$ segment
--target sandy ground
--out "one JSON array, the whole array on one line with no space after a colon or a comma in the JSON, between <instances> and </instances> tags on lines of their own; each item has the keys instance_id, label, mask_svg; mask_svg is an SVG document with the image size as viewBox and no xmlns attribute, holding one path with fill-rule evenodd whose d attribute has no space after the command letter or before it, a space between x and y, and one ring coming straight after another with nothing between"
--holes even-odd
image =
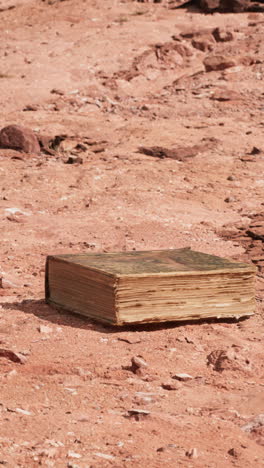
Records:
<instances>
[{"instance_id":1,"label":"sandy ground","mask_svg":"<svg viewBox=\"0 0 264 468\"><path fill-rule=\"evenodd\" d=\"M264 233L264 138L264 42L264 23L262 14L223 14L205 15L192 8L172 10L161 4L103 0L80 1L2 1L0 58L1 126L18 123L47 136L65 135L58 151L53 154L30 155L7 149L0 151L1 195L0 199L1 255L0 364L0 464L11 468L47 466L76 468L127 467L186 467L190 468L259 467L264 465L264 367L263 363ZM258 266L256 315L246 320L215 323L152 325L116 330L51 308L44 303L44 280L45 258L49 254L168 248L178 248L186 246L209 253L253 262ZM150 148L154 146L177 150L179 157L162 159L142 154L141 147ZM141 355L149 365L139 376L130 371L131 357ZM192 379L180 383L172 378L178 373L189 373ZM217 364L208 365L208 357L213 351ZM217 68L209 72L203 61Z\"/></svg>"}]
</instances>

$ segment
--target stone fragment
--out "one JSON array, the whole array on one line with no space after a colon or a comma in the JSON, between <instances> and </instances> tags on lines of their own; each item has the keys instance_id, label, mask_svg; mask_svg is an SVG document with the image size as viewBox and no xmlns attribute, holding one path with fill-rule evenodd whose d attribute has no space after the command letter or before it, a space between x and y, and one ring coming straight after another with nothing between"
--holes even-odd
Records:
<instances>
[{"instance_id":1,"label":"stone fragment","mask_svg":"<svg viewBox=\"0 0 264 468\"><path fill-rule=\"evenodd\" d=\"M262 153L263 151L259 148L255 146L254 146L251 151L250 154L253 155L257 155Z\"/></svg>"},{"instance_id":2,"label":"stone fragment","mask_svg":"<svg viewBox=\"0 0 264 468\"><path fill-rule=\"evenodd\" d=\"M166 382L161 385L163 389L171 391L175 390L179 390L182 386L182 384L178 381L169 381L171 382Z\"/></svg>"},{"instance_id":3,"label":"stone fragment","mask_svg":"<svg viewBox=\"0 0 264 468\"><path fill-rule=\"evenodd\" d=\"M26 357L21 354L22 353L11 351L13 350L2 348L0 348L0 357L2 357L6 358L11 361L14 362L22 364L25 364L27 359L26 358Z\"/></svg>"},{"instance_id":4,"label":"stone fragment","mask_svg":"<svg viewBox=\"0 0 264 468\"><path fill-rule=\"evenodd\" d=\"M207 357L207 365L212 366L215 371L222 372L225 370L250 370L251 366L250 367L250 362L247 357L242 356L242 355L237 353L233 348L223 350L215 350L210 353Z\"/></svg>"},{"instance_id":5,"label":"stone fragment","mask_svg":"<svg viewBox=\"0 0 264 468\"><path fill-rule=\"evenodd\" d=\"M193 449L187 450L185 455L190 458L194 459L198 458L198 452L196 448L191 448Z\"/></svg>"},{"instance_id":6,"label":"stone fragment","mask_svg":"<svg viewBox=\"0 0 264 468\"><path fill-rule=\"evenodd\" d=\"M169 451L173 449L177 449L179 447L175 444L168 444L165 446L159 447L157 450L157 452L162 452Z\"/></svg>"},{"instance_id":7,"label":"stone fragment","mask_svg":"<svg viewBox=\"0 0 264 468\"><path fill-rule=\"evenodd\" d=\"M78 458L78 459L82 457L83 456L71 450L69 450L67 454L68 457L71 458Z\"/></svg>"},{"instance_id":8,"label":"stone fragment","mask_svg":"<svg viewBox=\"0 0 264 468\"><path fill-rule=\"evenodd\" d=\"M0 148L7 148L12 149L26 153L36 154L40 154L40 146L38 140L36 136L32 130L18 125L10 125L3 128L0 132Z\"/></svg>"},{"instance_id":9,"label":"stone fragment","mask_svg":"<svg viewBox=\"0 0 264 468\"><path fill-rule=\"evenodd\" d=\"M14 281L14 280L3 277L1 278L0 279L0 288L3 289L12 289L20 287L21 286Z\"/></svg>"},{"instance_id":10,"label":"stone fragment","mask_svg":"<svg viewBox=\"0 0 264 468\"><path fill-rule=\"evenodd\" d=\"M236 201L236 198L231 196L224 199L226 200L223 200L227 203L232 203Z\"/></svg>"},{"instance_id":11,"label":"stone fragment","mask_svg":"<svg viewBox=\"0 0 264 468\"><path fill-rule=\"evenodd\" d=\"M222 102L220 101L224 101L237 100L241 98L240 94L235 91L223 88L217 88L213 93L210 99Z\"/></svg>"},{"instance_id":12,"label":"stone fragment","mask_svg":"<svg viewBox=\"0 0 264 468\"><path fill-rule=\"evenodd\" d=\"M145 418L146 417L150 414L150 411L138 409L131 409L127 411L127 417L132 418L133 418L137 421L138 421Z\"/></svg>"},{"instance_id":13,"label":"stone fragment","mask_svg":"<svg viewBox=\"0 0 264 468\"><path fill-rule=\"evenodd\" d=\"M23 111L37 111L38 109L39 108L35 105L26 105L23 109Z\"/></svg>"},{"instance_id":14,"label":"stone fragment","mask_svg":"<svg viewBox=\"0 0 264 468\"><path fill-rule=\"evenodd\" d=\"M207 39L200 37L202 38L197 38L192 40L192 45L194 48L203 52L209 52L213 50L213 46L212 42L207 40Z\"/></svg>"},{"instance_id":15,"label":"stone fragment","mask_svg":"<svg viewBox=\"0 0 264 468\"><path fill-rule=\"evenodd\" d=\"M96 452L95 455L100 458L102 458L106 460L113 460L116 458L112 455L106 454L100 452Z\"/></svg>"},{"instance_id":16,"label":"stone fragment","mask_svg":"<svg viewBox=\"0 0 264 468\"><path fill-rule=\"evenodd\" d=\"M212 31L212 33L214 37L217 42L226 42L231 41L235 38L234 37L231 31L224 30L218 27Z\"/></svg>"},{"instance_id":17,"label":"stone fragment","mask_svg":"<svg viewBox=\"0 0 264 468\"><path fill-rule=\"evenodd\" d=\"M236 13L243 12L248 10L250 5L250 0L198 0L198 3L200 7L201 8L206 12L232 12Z\"/></svg>"},{"instance_id":18,"label":"stone fragment","mask_svg":"<svg viewBox=\"0 0 264 468\"><path fill-rule=\"evenodd\" d=\"M5 209L5 213L10 214L16 215L19 214L26 216L30 216L30 213L23 211L21 209L14 207L10 207L12 208L7 208Z\"/></svg>"},{"instance_id":19,"label":"stone fragment","mask_svg":"<svg viewBox=\"0 0 264 468\"><path fill-rule=\"evenodd\" d=\"M50 92L52 94L60 95L61 96L65 94L64 91L60 90L62 89L53 88Z\"/></svg>"},{"instance_id":20,"label":"stone fragment","mask_svg":"<svg viewBox=\"0 0 264 468\"><path fill-rule=\"evenodd\" d=\"M209 55L204 59L203 63L207 72L216 71L221 71L229 68L237 66L235 60L229 57L224 56L220 55Z\"/></svg>"},{"instance_id":21,"label":"stone fragment","mask_svg":"<svg viewBox=\"0 0 264 468\"><path fill-rule=\"evenodd\" d=\"M141 339L136 337L132 337L134 336L130 337L118 337L117 339L118 341L122 341L130 344L136 344L141 342Z\"/></svg>"},{"instance_id":22,"label":"stone fragment","mask_svg":"<svg viewBox=\"0 0 264 468\"><path fill-rule=\"evenodd\" d=\"M73 156L69 156L67 160L66 159L65 164L83 164L83 160L82 158L78 156L72 155Z\"/></svg>"},{"instance_id":23,"label":"stone fragment","mask_svg":"<svg viewBox=\"0 0 264 468\"><path fill-rule=\"evenodd\" d=\"M148 366L148 365L144 359L143 360L142 356L133 356L131 359L131 369L133 373L137 374L141 374L141 371L145 372L144 371Z\"/></svg>"},{"instance_id":24,"label":"stone fragment","mask_svg":"<svg viewBox=\"0 0 264 468\"><path fill-rule=\"evenodd\" d=\"M45 325L41 325L38 327L38 331L41 333L51 333L53 331L51 327Z\"/></svg>"},{"instance_id":25,"label":"stone fragment","mask_svg":"<svg viewBox=\"0 0 264 468\"><path fill-rule=\"evenodd\" d=\"M185 382L193 379L194 378L190 375L186 373L178 373L177 375L176 373L174 377L173 375L173 378L180 381L184 381Z\"/></svg>"},{"instance_id":26,"label":"stone fragment","mask_svg":"<svg viewBox=\"0 0 264 468\"><path fill-rule=\"evenodd\" d=\"M228 454L235 458L238 458L239 456L239 452L234 448L230 448L232 449L228 450Z\"/></svg>"},{"instance_id":27,"label":"stone fragment","mask_svg":"<svg viewBox=\"0 0 264 468\"><path fill-rule=\"evenodd\" d=\"M25 410L24 410L20 408L16 408L15 411L15 412L20 414L29 416L33 414L29 411Z\"/></svg>"},{"instance_id":28,"label":"stone fragment","mask_svg":"<svg viewBox=\"0 0 264 468\"><path fill-rule=\"evenodd\" d=\"M246 432L250 433L254 431L258 428L260 427L264 427L264 413L258 415L248 423L240 428L245 432Z\"/></svg>"}]
</instances>

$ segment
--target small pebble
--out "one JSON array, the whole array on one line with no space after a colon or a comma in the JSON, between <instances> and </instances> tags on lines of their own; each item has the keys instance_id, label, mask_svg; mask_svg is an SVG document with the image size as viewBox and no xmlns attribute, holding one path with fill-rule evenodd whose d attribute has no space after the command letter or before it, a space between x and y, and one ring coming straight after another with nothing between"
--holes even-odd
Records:
<instances>
[{"instance_id":1,"label":"small pebble","mask_svg":"<svg viewBox=\"0 0 264 468\"><path fill-rule=\"evenodd\" d=\"M179 373L172 377L175 379L181 381L188 381L193 379L193 376L190 375L186 373Z\"/></svg>"},{"instance_id":2,"label":"small pebble","mask_svg":"<svg viewBox=\"0 0 264 468\"><path fill-rule=\"evenodd\" d=\"M198 452L196 448L193 448L187 451L186 452L186 456L190 458L194 459L198 458Z\"/></svg>"},{"instance_id":3,"label":"small pebble","mask_svg":"<svg viewBox=\"0 0 264 468\"><path fill-rule=\"evenodd\" d=\"M226 200L223 200L227 203L232 203L236 201L236 198L231 196L224 199Z\"/></svg>"},{"instance_id":4,"label":"small pebble","mask_svg":"<svg viewBox=\"0 0 264 468\"><path fill-rule=\"evenodd\" d=\"M171 391L175 390L179 390L182 386L182 384L178 381L173 381L169 382L166 382L161 385L163 389Z\"/></svg>"}]
</instances>

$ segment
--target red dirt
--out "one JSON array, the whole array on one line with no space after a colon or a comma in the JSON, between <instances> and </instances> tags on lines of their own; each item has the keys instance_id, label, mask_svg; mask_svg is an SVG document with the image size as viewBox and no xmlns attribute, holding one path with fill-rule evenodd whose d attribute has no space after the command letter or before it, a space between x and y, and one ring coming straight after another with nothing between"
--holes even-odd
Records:
<instances>
[{"instance_id":1,"label":"red dirt","mask_svg":"<svg viewBox=\"0 0 264 468\"><path fill-rule=\"evenodd\" d=\"M42 154L29 154L7 149L0 150L1 201L1 271L0 348L1 413L0 464L10 467L142 467L260 467L264 464L263 397L263 331L264 265L263 259L264 211L264 163L263 15L256 13L204 15L194 8L168 9L165 4L106 0L80 1L1 0L0 6L16 6L1 13L1 44L0 75L2 106L1 126L20 125L34 131L42 143ZM135 327L116 330L48 307L44 302L44 272L46 255L73 252L178 248L186 246L213 254L252 261L258 266L256 315L246 321ZM139 152L141 148L166 148L167 155L183 153L183 158L155 157ZM148 366L135 374L131 369L131 358L141 356ZM181 382L172 378L181 372L194 377ZM64 135L49 152L50 141L57 135ZM204 60L214 64L214 71L205 71ZM189 157L184 157L189 148L202 148ZM7 356L26 357L15 362ZM220 36L212 32L219 26Z\"/></svg>"}]
</instances>

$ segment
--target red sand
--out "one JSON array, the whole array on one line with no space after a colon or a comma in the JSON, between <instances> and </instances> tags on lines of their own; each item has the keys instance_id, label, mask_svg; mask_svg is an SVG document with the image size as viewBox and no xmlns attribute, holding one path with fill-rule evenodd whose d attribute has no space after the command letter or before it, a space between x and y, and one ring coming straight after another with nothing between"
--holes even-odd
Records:
<instances>
[{"instance_id":1,"label":"red sand","mask_svg":"<svg viewBox=\"0 0 264 468\"><path fill-rule=\"evenodd\" d=\"M1 400L0 463L11 468L45 466L81 468L122 467L261 467L264 461L264 410L263 385L264 209L264 162L263 14L223 14L205 15L191 9L169 10L166 5L128 1L86 1L76 0L45 2L31 0L2 2L0 6L15 5L14 9L1 12L1 44L0 75L2 110L1 127L12 124L22 125L47 136L67 135L56 154L32 155L6 149L0 150L1 202L1 274L4 288L0 289L2 304L0 311L0 348L23 354L27 361L23 364L0 356ZM116 330L49 308L44 302L44 271L46 254L142 249L179 248L185 246L213 254L254 262L260 267L257 282L257 311L254 317L240 322L150 326ZM180 159L161 159L139 153L139 147L156 147L180 151ZM129 368L134 356L142 356L149 366L135 375ZM217 43L211 31L217 27L224 34L230 30L231 40ZM216 71L205 71L204 60L209 55L217 56L210 63L216 64ZM181 373L191 374L192 379L180 383L172 377ZM68 158L82 157L83 164L65 164ZM144 410L150 413L137 414L130 409ZM190 156L189 147L197 148Z\"/></svg>"}]
</instances>

